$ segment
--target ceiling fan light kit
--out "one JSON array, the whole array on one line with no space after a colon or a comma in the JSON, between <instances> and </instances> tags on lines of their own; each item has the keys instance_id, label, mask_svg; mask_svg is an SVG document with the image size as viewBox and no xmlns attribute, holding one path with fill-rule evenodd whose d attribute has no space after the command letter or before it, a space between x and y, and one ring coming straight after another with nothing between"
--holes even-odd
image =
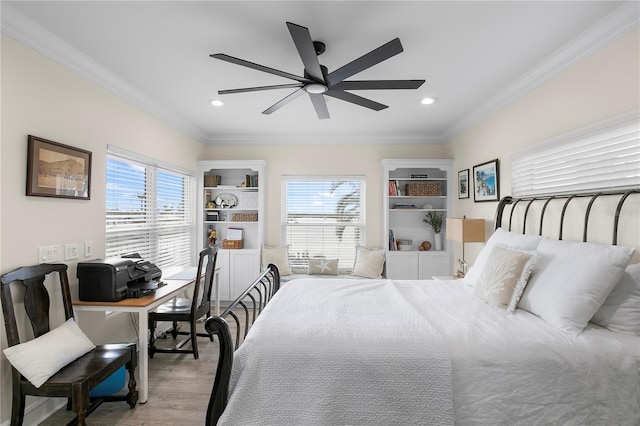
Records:
<instances>
[{"instance_id":1,"label":"ceiling fan light kit","mask_svg":"<svg viewBox=\"0 0 640 426\"><path fill-rule=\"evenodd\" d=\"M398 37L332 72L328 72L327 68L319 63L318 56L325 52L326 47L324 43L317 41L312 41L308 28L287 21L287 26L304 66L303 77L261 65L221 53L211 54L210 57L296 81L295 83L224 90L217 91L221 95L278 89L295 88L296 90L283 98L262 112L264 114L271 114L301 95L306 92L309 96L319 119L326 119L330 118L326 103L325 95L338 99L377 111L387 108L388 106L346 91L349 90L374 90L417 89L423 84L425 80L345 80L350 77L400 53L404 50Z\"/></svg>"}]
</instances>

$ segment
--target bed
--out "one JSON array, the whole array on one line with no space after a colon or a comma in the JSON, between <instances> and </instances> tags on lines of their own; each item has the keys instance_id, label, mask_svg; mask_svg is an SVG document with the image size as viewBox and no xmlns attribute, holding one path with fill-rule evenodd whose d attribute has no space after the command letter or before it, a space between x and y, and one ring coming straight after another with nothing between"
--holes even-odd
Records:
<instances>
[{"instance_id":1,"label":"bed","mask_svg":"<svg viewBox=\"0 0 640 426\"><path fill-rule=\"evenodd\" d=\"M457 424L461 425L532 424L577 424L640 425L640 267L637 262L639 189L627 191L501 200L496 212L495 229L464 280L399 281L370 279L295 279L280 288L278 269L272 264L222 315L208 319L204 328L220 340L220 354L206 424L251 425Z\"/></svg>"}]
</instances>

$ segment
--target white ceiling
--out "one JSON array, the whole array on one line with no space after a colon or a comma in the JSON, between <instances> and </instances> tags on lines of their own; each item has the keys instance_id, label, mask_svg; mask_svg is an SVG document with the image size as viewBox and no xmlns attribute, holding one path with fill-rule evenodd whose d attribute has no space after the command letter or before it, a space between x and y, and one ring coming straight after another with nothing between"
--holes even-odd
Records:
<instances>
[{"instance_id":1,"label":"white ceiling","mask_svg":"<svg viewBox=\"0 0 640 426\"><path fill-rule=\"evenodd\" d=\"M91 79L206 144L255 142L336 141L343 139L375 141L381 139L402 142L444 142L566 67L638 25L638 2L592 1L407 1L254 1L101 1L2 1L2 31L29 45ZM328 103L331 120L318 120L309 98L303 95L269 116L260 113L293 90L287 89L218 96L217 90L289 83L286 79L210 58L211 53L224 53L301 76L302 64L285 24L289 21L309 28L312 38L326 43L327 49L319 61L331 71L399 36L405 51L355 76L351 79L426 79L426 83L418 90L360 91L355 93L390 106L380 113L332 98ZM429 95L440 100L432 106L421 105L420 100ZM225 106L217 108L208 103L213 98L223 99Z\"/></svg>"}]
</instances>

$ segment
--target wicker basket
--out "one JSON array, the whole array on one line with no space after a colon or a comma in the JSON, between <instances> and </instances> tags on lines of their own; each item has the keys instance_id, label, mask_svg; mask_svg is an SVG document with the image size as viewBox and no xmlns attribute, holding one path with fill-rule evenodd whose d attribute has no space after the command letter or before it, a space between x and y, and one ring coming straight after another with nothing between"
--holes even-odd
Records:
<instances>
[{"instance_id":1,"label":"wicker basket","mask_svg":"<svg viewBox=\"0 0 640 426\"><path fill-rule=\"evenodd\" d=\"M226 240L226 239L222 241L222 248L227 249L242 249L243 247L243 240Z\"/></svg>"},{"instance_id":2,"label":"wicker basket","mask_svg":"<svg viewBox=\"0 0 640 426\"><path fill-rule=\"evenodd\" d=\"M257 222L258 220L258 213L256 212L254 213L233 213L231 217L231 221L234 222Z\"/></svg>"},{"instance_id":3,"label":"wicker basket","mask_svg":"<svg viewBox=\"0 0 640 426\"><path fill-rule=\"evenodd\" d=\"M441 195L440 188L440 184L436 182L418 182L414 183L410 183L406 184L406 196L437 196Z\"/></svg>"}]
</instances>

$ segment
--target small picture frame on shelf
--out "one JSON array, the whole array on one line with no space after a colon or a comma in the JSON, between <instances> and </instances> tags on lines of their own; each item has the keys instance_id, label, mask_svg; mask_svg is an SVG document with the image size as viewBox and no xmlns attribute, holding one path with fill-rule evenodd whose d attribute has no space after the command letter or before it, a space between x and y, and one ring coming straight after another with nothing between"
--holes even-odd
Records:
<instances>
[{"instance_id":1,"label":"small picture frame on shelf","mask_svg":"<svg viewBox=\"0 0 640 426\"><path fill-rule=\"evenodd\" d=\"M466 199L470 197L469 192L469 169L465 169L458 172L458 199Z\"/></svg>"},{"instance_id":2,"label":"small picture frame on shelf","mask_svg":"<svg viewBox=\"0 0 640 426\"><path fill-rule=\"evenodd\" d=\"M473 167L474 197L474 202L497 201L499 200L499 165L498 158L478 165Z\"/></svg>"}]
</instances>

